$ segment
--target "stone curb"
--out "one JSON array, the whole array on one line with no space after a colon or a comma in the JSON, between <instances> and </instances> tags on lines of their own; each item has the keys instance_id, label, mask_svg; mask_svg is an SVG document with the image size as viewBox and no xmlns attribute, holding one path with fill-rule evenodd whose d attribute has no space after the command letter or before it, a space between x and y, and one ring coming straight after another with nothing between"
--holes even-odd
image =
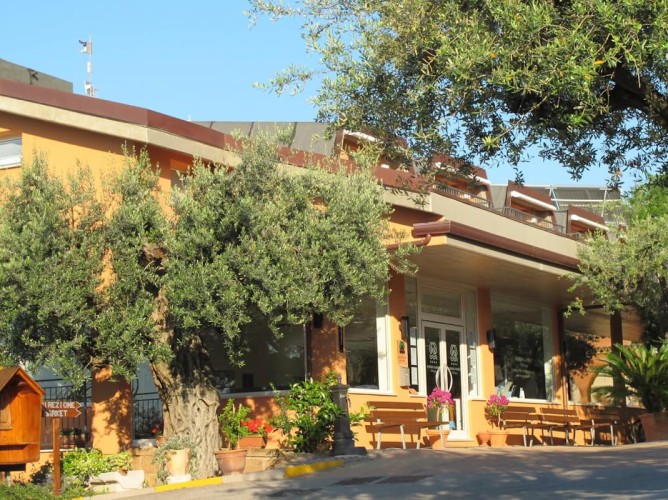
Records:
<instances>
[{"instance_id":1,"label":"stone curb","mask_svg":"<svg viewBox=\"0 0 668 500\"><path fill-rule=\"evenodd\" d=\"M342 459L332 459L297 465L288 465L280 469L273 469L245 474L236 474L227 477L223 476L189 481L181 483L169 484L135 490L114 493L100 494L76 498L73 500L109 500L121 498L129 498L135 496L181 489L244 482L250 482L260 480L274 480L287 479L313 473L332 468L344 466L346 462Z\"/></svg>"}]
</instances>

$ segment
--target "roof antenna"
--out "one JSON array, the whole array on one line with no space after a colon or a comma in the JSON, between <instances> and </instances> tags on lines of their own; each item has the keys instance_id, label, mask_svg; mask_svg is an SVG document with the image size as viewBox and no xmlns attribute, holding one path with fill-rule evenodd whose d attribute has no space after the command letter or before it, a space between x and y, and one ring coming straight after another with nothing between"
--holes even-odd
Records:
<instances>
[{"instance_id":1,"label":"roof antenna","mask_svg":"<svg viewBox=\"0 0 668 500\"><path fill-rule=\"evenodd\" d=\"M79 42L82 46L81 53L88 54L87 70L88 78L84 83L84 87L86 95L90 97L96 97L96 93L97 89L93 86L92 75L92 63L93 45L91 36L89 35L88 41L79 40Z\"/></svg>"}]
</instances>

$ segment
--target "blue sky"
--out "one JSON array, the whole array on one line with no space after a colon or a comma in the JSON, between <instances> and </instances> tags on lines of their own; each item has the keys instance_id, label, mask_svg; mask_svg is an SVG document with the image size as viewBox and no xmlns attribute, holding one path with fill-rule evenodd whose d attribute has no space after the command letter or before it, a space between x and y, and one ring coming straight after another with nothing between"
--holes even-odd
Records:
<instances>
[{"instance_id":1,"label":"blue sky","mask_svg":"<svg viewBox=\"0 0 668 500\"><path fill-rule=\"evenodd\" d=\"M278 96L253 88L254 81L266 82L278 71L292 63L307 65L318 60L306 54L297 23L285 21L274 24L263 18L252 30L243 11L248 8L247 0L192 0L188 2L173 2L153 0L116 0L112 2L85 2L38 0L26 4L14 1L3 5L3 27L0 31L0 58L73 82L75 92L83 94L88 56L80 52L79 40L93 39L93 82L99 98L147 108L183 119L243 121L312 121L316 111L308 102L316 90L314 85L298 96ZM538 158L523 166L526 184L570 184L574 183L562 168L544 163ZM503 183L514 176L511 168L488 168L488 177L495 183ZM598 185L605 183L606 176L604 171L589 171L579 184Z\"/></svg>"}]
</instances>

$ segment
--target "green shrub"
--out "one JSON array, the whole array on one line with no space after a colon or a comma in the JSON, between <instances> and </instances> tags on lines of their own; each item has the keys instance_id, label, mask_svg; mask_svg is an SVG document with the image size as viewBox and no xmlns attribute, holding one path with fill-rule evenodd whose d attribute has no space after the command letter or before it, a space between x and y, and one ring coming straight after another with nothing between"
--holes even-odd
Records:
<instances>
[{"instance_id":1,"label":"green shrub","mask_svg":"<svg viewBox=\"0 0 668 500\"><path fill-rule=\"evenodd\" d=\"M664 340L657 345L632 344L627 346L620 344L615 345L616 350L607 355L604 365L597 369L597 373L605 375L618 382L618 385L597 387L592 391L599 396L609 398L613 404L619 405L629 397L637 397L648 412L656 412L668 410L668 341Z\"/></svg>"},{"instance_id":2,"label":"green shrub","mask_svg":"<svg viewBox=\"0 0 668 500\"><path fill-rule=\"evenodd\" d=\"M123 452L118 454L104 456L100 450L96 449L87 450L83 449L76 449L65 454L62 462L63 472L64 476L73 478L73 485L78 486L82 486L87 485L90 477L105 472L110 472L122 469L128 470L131 466L132 460L129 452Z\"/></svg>"},{"instance_id":3,"label":"green shrub","mask_svg":"<svg viewBox=\"0 0 668 500\"><path fill-rule=\"evenodd\" d=\"M52 490L42 485L29 484L16 484L9 486L0 483L0 498L8 500L42 500L55 498L52 494Z\"/></svg>"},{"instance_id":4,"label":"green shrub","mask_svg":"<svg viewBox=\"0 0 668 500\"><path fill-rule=\"evenodd\" d=\"M289 435L288 444L294 447L296 452L315 452L331 446L335 423L337 419L342 413L341 409L332 401L332 389L337 383L336 375L330 371L322 381L307 380L291 385L288 396L278 396L279 406L282 411L276 420L284 420L281 426L284 430L289 426L292 431Z\"/></svg>"}]
</instances>

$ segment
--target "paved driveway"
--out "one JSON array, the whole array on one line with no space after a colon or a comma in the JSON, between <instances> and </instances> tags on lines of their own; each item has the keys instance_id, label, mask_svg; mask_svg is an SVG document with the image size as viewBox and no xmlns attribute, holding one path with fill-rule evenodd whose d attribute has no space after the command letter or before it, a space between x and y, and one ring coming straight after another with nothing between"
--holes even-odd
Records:
<instances>
[{"instance_id":1,"label":"paved driveway","mask_svg":"<svg viewBox=\"0 0 668 500\"><path fill-rule=\"evenodd\" d=\"M346 458L345 466L291 479L268 479L160 493L140 497L147 500L152 498L185 500L230 497L237 499L276 498L350 499L405 498L427 499L444 497L461 498L584 498L591 499L614 498L668 499L668 442L661 444L646 444L612 447L514 447L502 449L390 450L372 452L365 459Z\"/></svg>"}]
</instances>

